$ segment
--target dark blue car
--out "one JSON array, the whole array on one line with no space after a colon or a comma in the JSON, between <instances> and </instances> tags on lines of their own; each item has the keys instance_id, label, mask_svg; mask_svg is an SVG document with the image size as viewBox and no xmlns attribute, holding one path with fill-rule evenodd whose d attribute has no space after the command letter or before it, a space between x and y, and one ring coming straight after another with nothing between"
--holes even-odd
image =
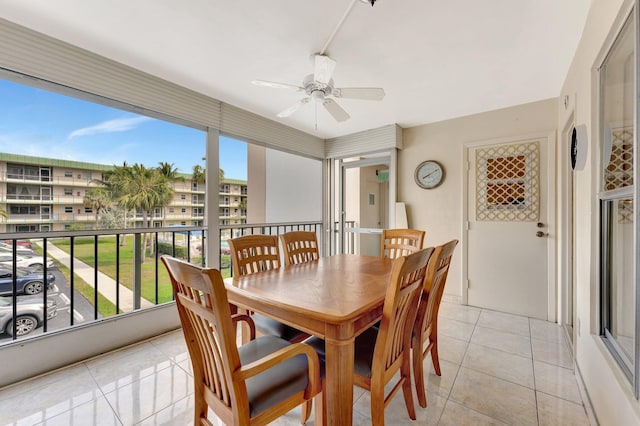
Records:
<instances>
[{"instance_id":1,"label":"dark blue car","mask_svg":"<svg viewBox=\"0 0 640 426\"><path fill-rule=\"evenodd\" d=\"M42 272L33 271L27 268L17 268L17 294L34 294L41 293L44 288L44 281ZM11 269L4 267L0 267L0 295L11 295L13 291L13 277ZM47 286L50 287L55 280L55 276L51 273L47 273Z\"/></svg>"}]
</instances>

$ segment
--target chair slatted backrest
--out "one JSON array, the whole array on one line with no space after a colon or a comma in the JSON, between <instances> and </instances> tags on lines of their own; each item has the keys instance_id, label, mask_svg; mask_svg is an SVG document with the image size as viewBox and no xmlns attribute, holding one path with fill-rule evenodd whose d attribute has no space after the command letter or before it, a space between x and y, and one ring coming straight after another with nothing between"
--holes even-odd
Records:
<instances>
[{"instance_id":1,"label":"chair slatted backrest","mask_svg":"<svg viewBox=\"0 0 640 426\"><path fill-rule=\"evenodd\" d=\"M289 265L303 263L319 259L319 253L316 233L311 231L293 231L280 235L280 238L282 243L285 265Z\"/></svg>"},{"instance_id":2,"label":"chair slatted backrest","mask_svg":"<svg viewBox=\"0 0 640 426\"><path fill-rule=\"evenodd\" d=\"M412 342L414 379L419 403L422 407L427 407L424 377L423 359L430 353L436 375L441 375L438 351L438 313L454 250L459 241L453 240L436 248L429 262L421 298L417 311ZM429 343L425 346L428 339Z\"/></svg>"},{"instance_id":3,"label":"chair slatted backrest","mask_svg":"<svg viewBox=\"0 0 640 426\"><path fill-rule=\"evenodd\" d=\"M423 325L425 332L437 319L440 304L454 251L458 243L458 240L453 240L443 245L436 247L428 266L427 274L424 285L424 293L421 301L426 305L420 309L426 309Z\"/></svg>"},{"instance_id":4,"label":"chair slatted backrest","mask_svg":"<svg viewBox=\"0 0 640 426\"><path fill-rule=\"evenodd\" d=\"M416 252L422 249L424 239L425 235L425 231L412 229L384 229L382 233L381 244L381 257L395 259L401 256L405 256Z\"/></svg>"},{"instance_id":5,"label":"chair slatted backrest","mask_svg":"<svg viewBox=\"0 0 640 426\"><path fill-rule=\"evenodd\" d=\"M383 309L383 315L374 352L372 371L382 375L399 361L406 351L411 349L411 333L419 299L422 290L428 262L434 248L428 248L407 256L402 256L394 261Z\"/></svg>"},{"instance_id":6,"label":"chair slatted backrest","mask_svg":"<svg viewBox=\"0 0 640 426\"><path fill-rule=\"evenodd\" d=\"M280 256L277 237L269 235L248 235L228 240L231 253L233 272L234 275L242 276L249 275L273 269L280 268Z\"/></svg>"},{"instance_id":7,"label":"chair slatted backrest","mask_svg":"<svg viewBox=\"0 0 640 426\"><path fill-rule=\"evenodd\" d=\"M232 383L232 373L240 368L241 364L235 338L235 333L231 318L231 311L223 280L218 270L200 268L169 256L163 256L162 261L166 266L171 279L179 315L192 364L197 398L203 397L213 410L225 423L230 424L238 415L234 413L239 401L247 401L245 383Z\"/></svg>"}]
</instances>

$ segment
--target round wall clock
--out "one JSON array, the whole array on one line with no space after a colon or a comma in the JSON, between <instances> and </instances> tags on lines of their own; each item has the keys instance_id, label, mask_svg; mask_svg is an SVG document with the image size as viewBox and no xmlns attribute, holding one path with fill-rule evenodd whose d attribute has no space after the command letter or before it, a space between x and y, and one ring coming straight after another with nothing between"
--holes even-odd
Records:
<instances>
[{"instance_id":1,"label":"round wall clock","mask_svg":"<svg viewBox=\"0 0 640 426\"><path fill-rule=\"evenodd\" d=\"M433 160L427 160L418 165L415 171L414 178L417 185L426 189L432 189L440 185L444 179L444 169L441 164Z\"/></svg>"}]
</instances>

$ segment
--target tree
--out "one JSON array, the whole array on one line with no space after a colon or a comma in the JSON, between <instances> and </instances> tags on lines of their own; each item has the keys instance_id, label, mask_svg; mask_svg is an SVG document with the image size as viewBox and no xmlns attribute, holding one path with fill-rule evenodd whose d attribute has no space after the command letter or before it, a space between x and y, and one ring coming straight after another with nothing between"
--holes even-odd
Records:
<instances>
[{"instance_id":1,"label":"tree","mask_svg":"<svg viewBox=\"0 0 640 426\"><path fill-rule=\"evenodd\" d=\"M4 206L0 206L0 217L7 218L8 218L8 213L5 207Z\"/></svg>"},{"instance_id":2,"label":"tree","mask_svg":"<svg viewBox=\"0 0 640 426\"><path fill-rule=\"evenodd\" d=\"M205 183L206 179L206 169L199 165L193 165L192 180L199 184ZM224 170L220 168L219 171L219 182L223 182L225 175Z\"/></svg>"},{"instance_id":3,"label":"tree","mask_svg":"<svg viewBox=\"0 0 640 426\"><path fill-rule=\"evenodd\" d=\"M158 164L157 170L171 182L184 182L185 180L184 176L179 176L178 169L174 167L174 163L163 162L159 162Z\"/></svg>"},{"instance_id":4,"label":"tree","mask_svg":"<svg viewBox=\"0 0 640 426\"><path fill-rule=\"evenodd\" d=\"M193 167L192 178L193 182L200 184L204 184L206 176L206 171L202 166L198 165L194 165Z\"/></svg>"},{"instance_id":5,"label":"tree","mask_svg":"<svg viewBox=\"0 0 640 426\"><path fill-rule=\"evenodd\" d=\"M97 229L100 215L110 208L112 203L112 197L110 191L106 187L102 186L103 187L94 187L89 189L83 199L84 206L92 209L95 214L95 220L94 229Z\"/></svg>"},{"instance_id":6,"label":"tree","mask_svg":"<svg viewBox=\"0 0 640 426\"><path fill-rule=\"evenodd\" d=\"M120 206L128 210L141 211L143 216L143 227L150 228L153 208L167 205L173 197L174 191L170 185L168 179L156 169L147 168L143 165L137 163L122 172L119 176L115 186L119 195L117 199ZM142 261L144 262L148 234L143 234L143 256Z\"/></svg>"},{"instance_id":7,"label":"tree","mask_svg":"<svg viewBox=\"0 0 640 426\"><path fill-rule=\"evenodd\" d=\"M174 167L174 163L162 162L158 163L157 171L163 176L171 183L184 182L185 178L182 176L178 175L178 169ZM169 199L165 200L162 204L162 215L164 219L166 216L166 207L171 203L173 196L173 191L172 191Z\"/></svg>"}]
</instances>

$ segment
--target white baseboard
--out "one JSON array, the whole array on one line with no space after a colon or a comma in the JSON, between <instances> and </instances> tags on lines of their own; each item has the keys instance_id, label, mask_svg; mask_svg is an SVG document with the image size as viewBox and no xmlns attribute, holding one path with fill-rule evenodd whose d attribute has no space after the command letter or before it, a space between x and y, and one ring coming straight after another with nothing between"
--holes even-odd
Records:
<instances>
[{"instance_id":1,"label":"white baseboard","mask_svg":"<svg viewBox=\"0 0 640 426\"><path fill-rule=\"evenodd\" d=\"M594 410L587 390L578 364L574 361L574 370L575 376L577 380L579 390L584 406L589 422L591 426L599 426L598 420Z\"/></svg>"}]
</instances>

